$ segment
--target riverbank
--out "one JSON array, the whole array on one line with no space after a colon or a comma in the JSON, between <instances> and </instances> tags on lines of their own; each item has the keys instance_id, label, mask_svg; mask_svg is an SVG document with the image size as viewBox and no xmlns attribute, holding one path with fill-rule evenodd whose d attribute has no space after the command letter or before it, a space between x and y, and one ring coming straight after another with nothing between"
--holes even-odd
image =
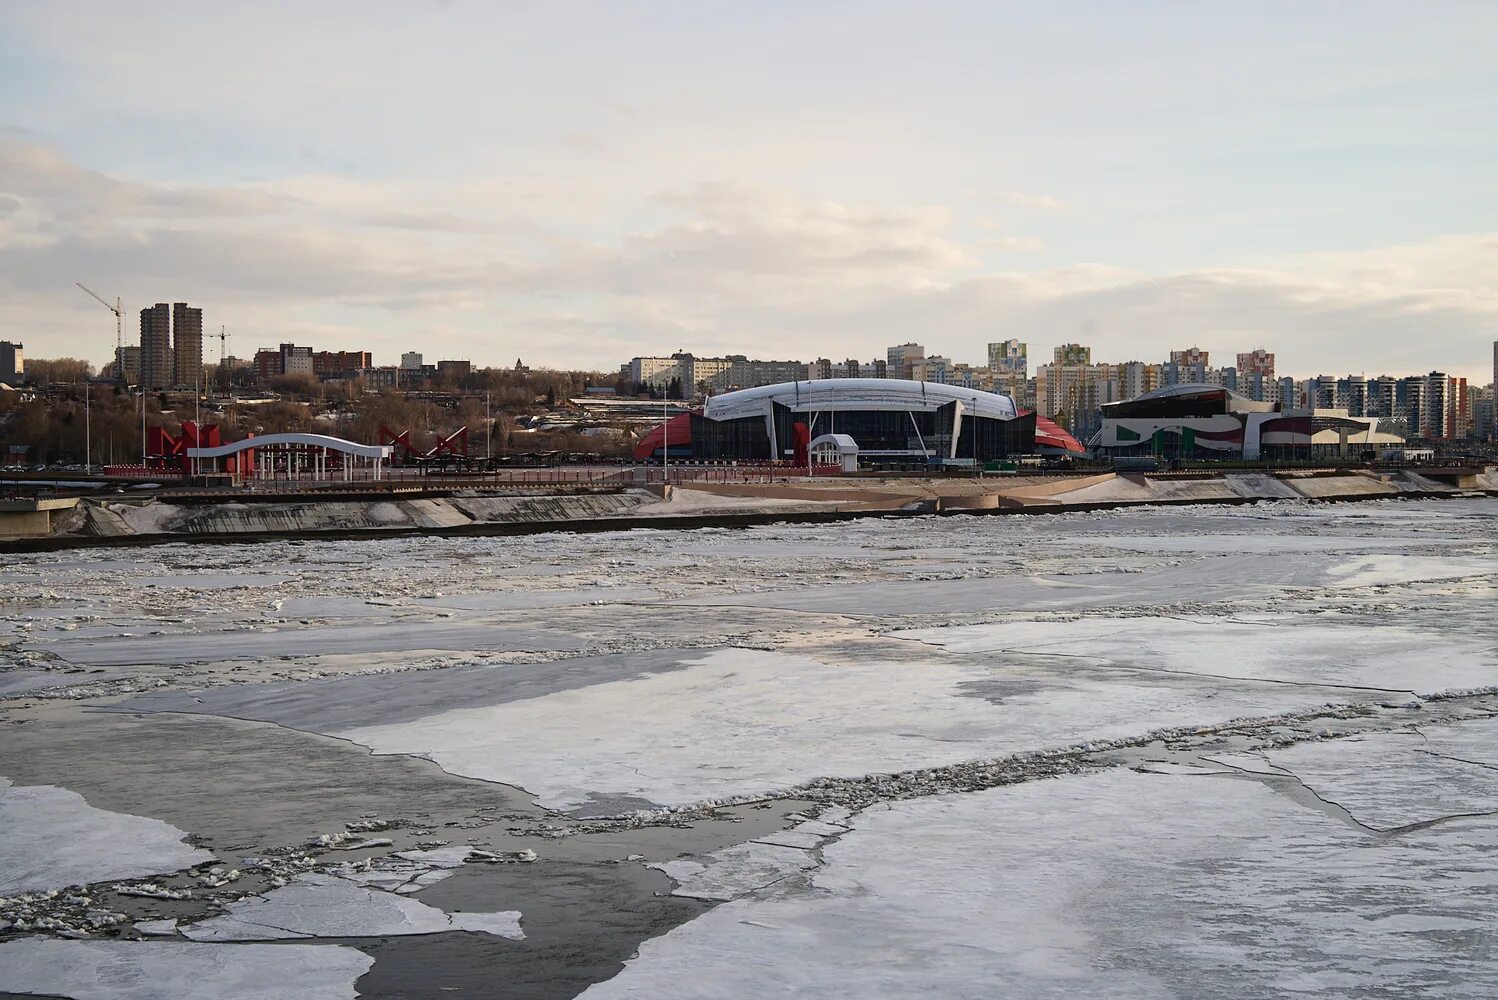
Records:
<instances>
[{"instance_id":1,"label":"riverbank","mask_svg":"<svg viewBox=\"0 0 1498 1000\"><path fill-rule=\"evenodd\" d=\"M133 546L182 541L237 543L292 538L342 539L411 535L519 535L553 531L590 532L651 528L739 527L780 522L799 523L938 514L1041 514L1095 511L1137 506L1230 505L1276 500L1342 501L1498 494L1498 471L1487 469L1444 481L1415 471L1380 472L1349 470L1122 475L1114 473L992 478L790 479L759 483L691 483L680 486L574 488L539 494L534 490L476 489L371 497L310 495L266 501L252 496L80 498L74 508L55 518L46 534L0 536L0 552L35 552L77 547Z\"/></svg>"}]
</instances>

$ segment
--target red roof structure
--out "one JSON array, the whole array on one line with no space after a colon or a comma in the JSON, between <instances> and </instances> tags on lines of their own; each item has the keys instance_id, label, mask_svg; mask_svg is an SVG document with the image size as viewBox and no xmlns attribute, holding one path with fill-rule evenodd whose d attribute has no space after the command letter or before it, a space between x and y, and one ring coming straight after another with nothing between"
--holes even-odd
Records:
<instances>
[{"instance_id":1,"label":"red roof structure","mask_svg":"<svg viewBox=\"0 0 1498 1000\"><path fill-rule=\"evenodd\" d=\"M1053 421L1037 413L1035 442L1038 449L1055 449L1067 454L1086 455L1086 449L1071 435Z\"/></svg>"},{"instance_id":2,"label":"red roof structure","mask_svg":"<svg viewBox=\"0 0 1498 1000\"><path fill-rule=\"evenodd\" d=\"M663 443L672 450L691 447L691 413L681 413L671 418L665 424L654 427L637 442L633 453L635 461L643 461L652 457L656 451L662 448Z\"/></svg>"}]
</instances>

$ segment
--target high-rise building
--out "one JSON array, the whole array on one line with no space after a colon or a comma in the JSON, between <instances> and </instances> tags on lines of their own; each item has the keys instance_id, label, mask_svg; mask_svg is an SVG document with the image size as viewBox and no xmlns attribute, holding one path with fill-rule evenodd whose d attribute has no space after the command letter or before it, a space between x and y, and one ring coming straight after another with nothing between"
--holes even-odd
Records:
<instances>
[{"instance_id":1,"label":"high-rise building","mask_svg":"<svg viewBox=\"0 0 1498 1000\"><path fill-rule=\"evenodd\" d=\"M173 369L173 385L184 388L201 386L203 373L202 350L202 308L189 307L186 303L174 303L172 309Z\"/></svg>"},{"instance_id":2,"label":"high-rise building","mask_svg":"<svg viewBox=\"0 0 1498 1000\"><path fill-rule=\"evenodd\" d=\"M1036 373L1035 406L1041 415L1061 422L1076 435L1085 435L1098 425L1097 410L1102 404L1120 399L1122 388L1118 365L1082 363L1070 364L1054 363L1039 366ZM1058 355L1090 358L1090 349L1071 344L1055 350ZM1135 376L1142 381L1144 375L1137 371Z\"/></svg>"},{"instance_id":3,"label":"high-rise building","mask_svg":"<svg viewBox=\"0 0 1498 1000\"><path fill-rule=\"evenodd\" d=\"M912 379L914 365L925 358L925 346L913 342L889 347L886 359L888 378Z\"/></svg>"},{"instance_id":4,"label":"high-rise building","mask_svg":"<svg viewBox=\"0 0 1498 1000\"><path fill-rule=\"evenodd\" d=\"M1275 375L1275 354L1267 351L1262 348L1257 348L1250 352L1237 354L1236 365L1239 375L1240 383L1246 381L1245 375L1257 375L1262 376L1264 380L1273 382Z\"/></svg>"},{"instance_id":5,"label":"high-rise building","mask_svg":"<svg viewBox=\"0 0 1498 1000\"><path fill-rule=\"evenodd\" d=\"M1390 376L1380 376L1367 384L1367 415L1387 419L1395 419L1400 417L1397 405L1397 392L1398 380Z\"/></svg>"},{"instance_id":6,"label":"high-rise building","mask_svg":"<svg viewBox=\"0 0 1498 1000\"><path fill-rule=\"evenodd\" d=\"M175 364L171 346L171 307L165 303L159 303L141 310L141 333L140 338L141 366L140 383L145 389L154 391L172 388L175 384Z\"/></svg>"},{"instance_id":7,"label":"high-rise building","mask_svg":"<svg viewBox=\"0 0 1498 1000\"><path fill-rule=\"evenodd\" d=\"M400 368L406 370L420 370L423 366L423 357L422 352L405 352L401 355Z\"/></svg>"},{"instance_id":8,"label":"high-rise building","mask_svg":"<svg viewBox=\"0 0 1498 1000\"><path fill-rule=\"evenodd\" d=\"M1350 375L1335 382L1334 407L1348 410L1348 415L1354 417L1368 416L1368 385L1366 377Z\"/></svg>"},{"instance_id":9,"label":"high-rise building","mask_svg":"<svg viewBox=\"0 0 1498 1000\"><path fill-rule=\"evenodd\" d=\"M1092 358L1092 351L1090 347L1073 343L1067 343L1053 348L1053 363L1057 365L1090 365Z\"/></svg>"},{"instance_id":10,"label":"high-rise building","mask_svg":"<svg viewBox=\"0 0 1498 1000\"><path fill-rule=\"evenodd\" d=\"M1117 375L1120 385L1120 394L1122 399L1132 399L1161 388L1163 384L1163 365L1132 361L1118 366Z\"/></svg>"},{"instance_id":11,"label":"high-rise building","mask_svg":"<svg viewBox=\"0 0 1498 1000\"><path fill-rule=\"evenodd\" d=\"M995 376L1001 373L1025 376L1028 370L1027 345L1014 338L1005 341L988 344L988 368Z\"/></svg>"},{"instance_id":12,"label":"high-rise building","mask_svg":"<svg viewBox=\"0 0 1498 1000\"><path fill-rule=\"evenodd\" d=\"M1446 405L1447 409L1445 436L1450 439L1458 439L1467 437L1471 431L1472 419L1471 399L1468 386L1468 380L1464 377L1450 376L1447 380Z\"/></svg>"},{"instance_id":13,"label":"high-rise building","mask_svg":"<svg viewBox=\"0 0 1498 1000\"><path fill-rule=\"evenodd\" d=\"M913 362L911 366L911 373L908 377L917 381L931 382L941 384L948 384L953 372L953 360L944 356L934 355L927 357L923 357Z\"/></svg>"},{"instance_id":14,"label":"high-rise building","mask_svg":"<svg viewBox=\"0 0 1498 1000\"><path fill-rule=\"evenodd\" d=\"M120 348L118 362L120 370L115 374L128 385L136 385L140 384L141 368L141 350L139 345L125 345Z\"/></svg>"},{"instance_id":15,"label":"high-rise building","mask_svg":"<svg viewBox=\"0 0 1498 1000\"><path fill-rule=\"evenodd\" d=\"M24 379L24 353L22 344L8 341L0 341L0 381L13 386L21 383Z\"/></svg>"},{"instance_id":16,"label":"high-rise building","mask_svg":"<svg viewBox=\"0 0 1498 1000\"><path fill-rule=\"evenodd\" d=\"M1394 418L1405 420L1407 428L1406 437L1414 439L1428 438L1429 420L1427 387L1429 381L1423 376L1410 376L1398 380L1396 384L1395 411Z\"/></svg>"}]
</instances>

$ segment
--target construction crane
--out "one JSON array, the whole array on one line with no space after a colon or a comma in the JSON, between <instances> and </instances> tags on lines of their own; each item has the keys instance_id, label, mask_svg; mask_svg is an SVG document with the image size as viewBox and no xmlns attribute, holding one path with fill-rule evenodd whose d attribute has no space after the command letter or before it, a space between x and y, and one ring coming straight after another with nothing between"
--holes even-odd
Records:
<instances>
[{"instance_id":1,"label":"construction crane","mask_svg":"<svg viewBox=\"0 0 1498 1000\"><path fill-rule=\"evenodd\" d=\"M226 332L226 326L221 325L220 335L216 335L220 341L220 361L216 375L216 381L226 388L230 385L229 373L226 368L227 342L228 336Z\"/></svg>"},{"instance_id":2,"label":"construction crane","mask_svg":"<svg viewBox=\"0 0 1498 1000\"><path fill-rule=\"evenodd\" d=\"M117 323L115 363L115 377L124 382L125 376L123 362L123 351L122 322L123 314L121 301L118 297L115 303L111 304L101 296L80 282L74 282L77 286L115 314Z\"/></svg>"}]
</instances>

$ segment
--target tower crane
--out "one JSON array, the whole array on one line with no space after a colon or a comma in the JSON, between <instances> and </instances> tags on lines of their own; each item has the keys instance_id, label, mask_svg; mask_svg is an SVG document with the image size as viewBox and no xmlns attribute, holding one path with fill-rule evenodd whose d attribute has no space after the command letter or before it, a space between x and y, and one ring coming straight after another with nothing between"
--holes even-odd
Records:
<instances>
[{"instance_id":1,"label":"tower crane","mask_svg":"<svg viewBox=\"0 0 1498 1000\"><path fill-rule=\"evenodd\" d=\"M115 314L117 323L116 337L115 374L120 381L125 381L122 356L123 352L122 323L123 314L121 300L117 297L116 302L111 304L101 296L80 282L74 282L77 286Z\"/></svg>"},{"instance_id":2,"label":"tower crane","mask_svg":"<svg viewBox=\"0 0 1498 1000\"><path fill-rule=\"evenodd\" d=\"M217 372L216 381L226 388L230 385L229 373L226 368L227 340L226 326L221 325L220 334L216 336L220 341L220 361Z\"/></svg>"}]
</instances>

